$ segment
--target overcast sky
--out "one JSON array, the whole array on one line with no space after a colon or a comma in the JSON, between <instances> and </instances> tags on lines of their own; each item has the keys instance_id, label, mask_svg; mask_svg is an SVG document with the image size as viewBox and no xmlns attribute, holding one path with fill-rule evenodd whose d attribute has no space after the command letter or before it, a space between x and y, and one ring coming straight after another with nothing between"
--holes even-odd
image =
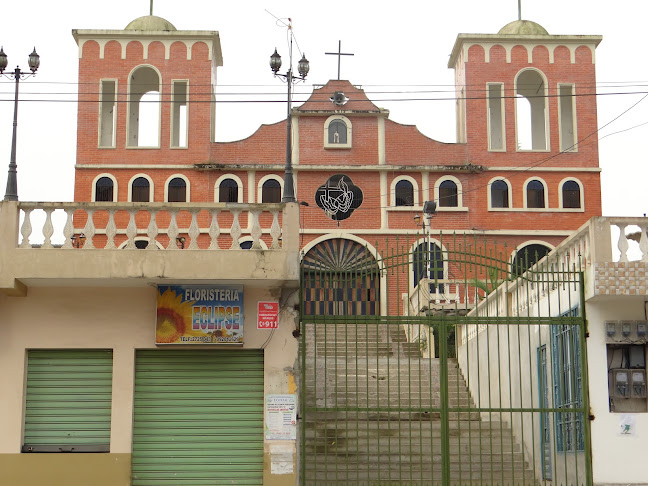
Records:
<instances>
[{"instance_id":1,"label":"overcast sky","mask_svg":"<svg viewBox=\"0 0 648 486\"><path fill-rule=\"evenodd\" d=\"M217 107L218 141L235 140L249 136L262 123L273 123L285 118L285 85L273 77L267 62L275 47L287 62L286 30L272 17L291 18L298 46L310 60L311 70L306 84L297 86L295 101L304 100L312 87L337 77L337 58L324 53L336 51L340 40L343 52L354 53L354 57L343 57L341 78L363 87L378 106L389 109L392 121L416 125L426 135L444 142L455 142L455 119L453 93L453 71L447 68L448 57L459 33L496 33L504 24L517 19L517 0L459 0L444 2L402 0L398 2L360 2L250 1L226 2L199 0L154 0L154 14L169 20L178 30L217 30L220 34L224 63L218 74L219 103ZM18 122L18 190L20 201L71 201L73 193L76 135L76 85L78 74L78 50L71 34L71 29L123 29L131 20L149 13L149 0L114 0L107 2L80 0L36 0L4 2L0 42L9 58L9 68L20 67L27 71L27 56L35 46L42 59L37 75L22 82ZM596 54L599 134L604 216L640 216L648 212L647 161L648 124L648 99L641 101L648 89L645 24L648 12L648 2L637 0L611 2L600 0L525 0L522 7L522 17L539 23L552 35L604 35ZM14 82L4 79L0 84L0 186L4 191L11 144ZM427 98L423 101L404 101L406 97ZM300 51L295 48L295 63Z\"/></svg>"}]
</instances>

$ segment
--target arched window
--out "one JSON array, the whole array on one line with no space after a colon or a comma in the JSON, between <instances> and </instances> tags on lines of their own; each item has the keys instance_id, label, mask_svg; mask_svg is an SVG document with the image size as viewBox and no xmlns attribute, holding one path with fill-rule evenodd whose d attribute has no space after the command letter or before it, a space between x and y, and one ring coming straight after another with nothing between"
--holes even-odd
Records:
<instances>
[{"instance_id":1,"label":"arched window","mask_svg":"<svg viewBox=\"0 0 648 486\"><path fill-rule=\"evenodd\" d=\"M179 177L177 177L170 180L168 184L167 193L167 202L187 202L187 185L185 180Z\"/></svg>"},{"instance_id":2,"label":"arched window","mask_svg":"<svg viewBox=\"0 0 648 486\"><path fill-rule=\"evenodd\" d=\"M219 202L238 202L238 186L237 182L232 179L228 178L221 181L219 188Z\"/></svg>"},{"instance_id":3,"label":"arched window","mask_svg":"<svg viewBox=\"0 0 648 486\"><path fill-rule=\"evenodd\" d=\"M324 148L336 148L340 149L345 148L351 148L352 138L352 128L351 121L347 118L341 115L332 115L324 122Z\"/></svg>"},{"instance_id":4,"label":"arched window","mask_svg":"<svg viewBox=\"0 0 648 486\"><path fill-rule=\"evenodd\" d=\"M491 207L496 208L509 208L509 189L508 184L502 180L498 180L491 183L490 191L491 193Z\"/></svg>"},{"instance_id":5,"label":"arched window","mask_svg":"<svg viewBox=\"0 0 648 486\"><path fill-rule=\"evenodd\" d=\"M114 183L112 179L108 177L101 177L96 181L95 186L95 201L99 202L106 201L112 202L114 197Z\"/></svg>"},{"instance_id":6,"label":"arched window","mask_svg":"<svg viewBox=\"0 0 648 486\"><path fill-rule=\"evenodd\" d=\"M439 194L438 203L439 207L458 207L458 189L457 185L454 181L450 180L445 180L439 184Z\"/></svg>"},{"instance_id":7,"label":"arched window","mask_svg":"<svg viewBox=\"0 0 648 486\"><path fill-rule=\"evenodd\" d=\"M261 203L277 203L281 202L281 185L278 180L272 179L268 179L263 183L262 188L262 194Z\"/></svg>"},{"instance_id":8,"label":"arched window","mask_svg":"<svg viewBox=\"0 0 648 486\"><path fill-rule=\"evenodd\" d=\"M127 146L132 147L160 147L160 76L157 70L151 66L141 66L133 70L129 78L128 117L128 133Z\"/></svg>"},{"instance_id":9,"label":"arched window","mask_svg":"<svg viewBox=\"0 0 648 486\"><path fill-rule=\"evenodd\" d=\"M337 119L330 122L328 129L328 144L347 144L347 127L345 122L341 119Z\"/></svg>"},{"instance_id":10,"label":"arched window","mask_svg":"<svg viewBox=\"0 0 648 486\"><path fill-rule=\"evenodd\" d=\"M545 208L545 189L544 185L541 181L537 180L532 180L527 183L526 190L527 208Z\"/></svg>"},{"instance_id":11,"label":"arched window","mask_svg":"<svg viewBox=\"0 0 648 486\"><path fill-rule=\"evenodd\" d=\"M542 244L529 244L522 247L516 252L512 262L512 274L516 277L521 275L532 266L547 255L551 250L550 248Z\"/></svg>"},{"instance_id":12,"label":"arched window","mask_svg":"<svg viewBox=\"0 0 648 486\"><path fill-rule=\"evenodd\" d=\"M131 202L150 202L150 184L148 180L144 177L138 177L133 180L131 187Z\"/></svg>"},{"instance_id":13,"label":"arched window","mask_svg":"<svg viewBox=\"0 0 648 486\"><path fill-rule=\"evenodd\" d=\"M413 185L410 181L406 180L401 180L396 183L395 188L395 206L414 206L414 189Z\"/></svg>"},{"instance_id":14,"label":"arched window","mask_svg":"<svg viewBox=\"0 0 648 486\"><path fill-rule=\"evenodd\" d=\"M581 197L580 186L577 182L572 180L568 180L563 183L562 188L562 200L563 208L581 208Z\"/></svg>"},{"instance_id":15,"label":"arched window","mask_svg":"<svg viewBox=\"0 0 648 486\"><path fill-rule=\"evenodd\" d=\"M518 150L547 150L548 146L547 134L547 108L546 85L544 78L538 70L528 69L519 73L516 79L516 90L515 94L517 139Z\"/></svg>"}]
</instances>

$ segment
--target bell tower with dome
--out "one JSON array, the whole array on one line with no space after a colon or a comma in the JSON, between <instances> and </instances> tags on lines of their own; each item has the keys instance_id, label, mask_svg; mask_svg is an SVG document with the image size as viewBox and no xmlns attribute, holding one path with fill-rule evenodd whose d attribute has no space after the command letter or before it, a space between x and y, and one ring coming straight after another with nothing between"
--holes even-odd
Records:
<instances>
[{"instance_id":1,"label":"bell tower with dome","mask_svg":"<svg viewBox=\"0 0 648 486\"><path fill-rule=\"evenodd\" d=\"M215 31L179 31L170 21L150 15L135 19L122 30L72 30L79 52L79 94L75 200L135 201L139 197L133 194L132 184L118 183L139 177L143 166L151 166L147 173L150 193L148 201L164 200L164 184L153 184L154 180L167 174L157 174L153 165L189 164L209 158L209 142L213 140L215 117L213 100L217 68L223 65L219 34ZM105 176L111 191L99 197L95 194L98 180ZM127 169L120 172L120 181L104 173L106 166Z\"/></svg>"},{"instance_id":2,"label":"bell tower with dome","mask_svg":"<svg viewBox=\"0 0 648 486\"><path fill-rule=\"evenodd\" d=\"M473 154L479 154L485 165L521 166L538 160L542 153L562 155L544 165L567 165L577 167L598 167L598 150L596 139L579 144L579 140L595 131L597 127L595 87L595 50L602 38L598 36L551 35L539 24L526 20L517 20L506 25L496 34L462 34L458 36L449 60L449 67L454 69L457 100L457 141L468 145Z\"/></svg>"}]
</instances>

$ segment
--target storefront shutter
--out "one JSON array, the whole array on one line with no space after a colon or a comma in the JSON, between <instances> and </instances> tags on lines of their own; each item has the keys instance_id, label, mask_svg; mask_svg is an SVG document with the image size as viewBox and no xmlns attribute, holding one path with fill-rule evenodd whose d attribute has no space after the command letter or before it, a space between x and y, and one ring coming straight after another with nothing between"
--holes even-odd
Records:
<instances>
[{"instance_id":1,"label":"storefront shutter","mask_svg":"<svg viewBox=\"0 0 648 486\"><path fill-rule=\"evenodd\" d=\"M133 486L155 484L192 486L209 484L262 485L263 471L263 352L258 350L145 350L137 352L136 361L132 482Z\"/></svg>"},{"instance_id":2,"label":"storefront shutter","mask_svg":"<svg viewBox=\"0 0 648 486\"><path fill-rule=\"evenodd\" d=\"M24 441L23 452L108 452L110 443L112 368L112 350L29 350L28 355Z\"/></svg>"}]
</instances>

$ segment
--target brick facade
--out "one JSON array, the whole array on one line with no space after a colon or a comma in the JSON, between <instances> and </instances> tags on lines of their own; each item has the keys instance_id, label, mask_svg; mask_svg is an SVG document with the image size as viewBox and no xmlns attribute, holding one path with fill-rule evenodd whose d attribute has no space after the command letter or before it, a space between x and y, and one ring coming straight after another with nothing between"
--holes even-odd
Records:
<instances>
[{"instance_id":1,"label":"brick facade","mask_svg":"<svg viewBox=\"0 0 648 486\"><path fill-rule=\"evenodd\" d=\"M596 137L589 137L597 128L594 51L601 37L512 34L459 35L449 62L456 78L458 143L442 143L426 137L415 128L390 119L388 111L374 105L363 90L346 81L332 81L314 90L308 101L293 110L293 157L297 200L303 202L300 219L305 250L313 240L332 234L350 235L371 243L397 235L415 234L419 229L413 219L426 200L441 202L431 223L431 238L439 239L439 233L468 232L508 246L510 254L528 241L553 246L592 217L602 214ZM286 146L286 122L263 126L244 140L225 143L213 142L212 87L216 82L216 68L221 64L218 34L213 32L79 31L74 34L80 47L78 141L75 201L92 201L96 179L109 174L116 182L116 200L128 201L130 181L142 174L152 181L151 201L165 202L165 187L172 176L183 175L188 182L189 202L219 202L218 181L230 177L242 186L238 202L260 202L260 179L273 175L282 180ZM159 148L130 147L127 138L132 77L139 66L149 66L158 74L161 88ZM538 127L544 123L545 150L519 150L516 121L516 93L531 89L520 80L542 80L529 99L537 97L545 102ZM363 191L363 203L346 219L335 221L317 205L316 191L334 174L343 174ZM175 79L188 81L188 135L187 148L172 148L172 83ZM107 148L98 146L102 80L116 80L114 147ZM327 142L325 128L335 118L350 126L348 146ZM507 180L510 207L489 207L490 182ZM544 187L544 207L531 209L524 192L528 181L540 181ZM413 184L413 205L396 205L392 188L403 178ZM446 207L439 199L439 184L447 179L458 188L457 200ZM565 181L577 182L581 201L566 203L561 197ZM501 148L489 151L489 129L499 122L502 128ZM489 111L490 85L501 86L500 112ZM565 150L563 136L579 142L576 150ZM335 92L344 93L345 103L337 105L331 100Z\"/></svg>"}]
</instances>

